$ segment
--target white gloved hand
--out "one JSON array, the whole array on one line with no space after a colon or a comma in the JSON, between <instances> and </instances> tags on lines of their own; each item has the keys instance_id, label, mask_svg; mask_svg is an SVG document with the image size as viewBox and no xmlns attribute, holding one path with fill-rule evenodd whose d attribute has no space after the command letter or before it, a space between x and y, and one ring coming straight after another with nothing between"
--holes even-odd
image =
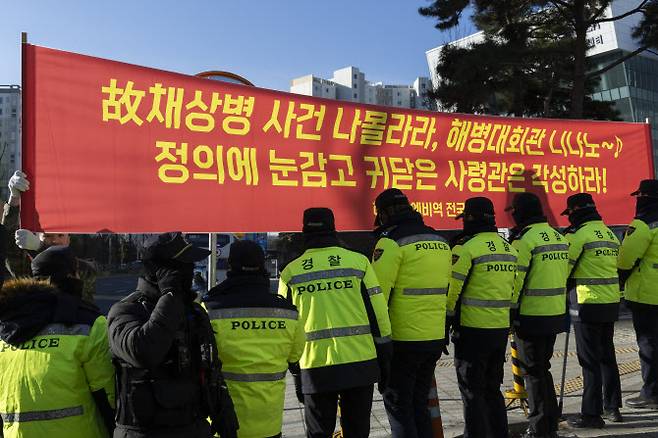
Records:
<instances>
[{"instance_id":1,"label":"white gloved hand","mask_svg":"<svg viewBox=\"0 0 658 438\"><path fill-rule=\"evenodd\" d=\"M26 229L20 229L15 232L15 237L16 245L20 248L26 250L31 250L35 251L39 249L41 245L41 241L38 236L38 235Z\"/></svg>"},{"instance_id":2,"label":"white gloved hand","mask_svg":"<svg viewBox=\"0 0 658 438\"><path fill-rule=\"evenodd\" d=\"M16 170L13 175L10 179L8 183L9 190L12 197L20 197L21 193L29 190L30 183L27 179L27 175L20 170Z\"/></svg>"}]
</instances>

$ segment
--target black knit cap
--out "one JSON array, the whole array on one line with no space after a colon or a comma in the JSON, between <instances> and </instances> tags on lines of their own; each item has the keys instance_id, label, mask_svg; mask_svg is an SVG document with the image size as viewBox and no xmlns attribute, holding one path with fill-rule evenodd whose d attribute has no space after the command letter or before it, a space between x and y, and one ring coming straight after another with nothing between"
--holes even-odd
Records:
<instances>
[{"instance_id":1,"label":"black knit cap","mask_svg":"<svg viewBox=\"0 0 658 438\"><path fill-rule=\"evenodd\" d=\"M569 215L572 211L589 208L596 208L596 205L591 195L587 193L579 193L574 195L569 196L567 200L567 207L561 214L562 216Z\"/></svg>"},{"instance_id":2,"label":"black knit cap","mask_svg":"<svg viewBox=\"0 0 658 438\"><path fill-rule=\"evenodd\" d=\"M32 275L36 277L57 277L61 278L75 275L77 268L77 260L69 246L58 245L49 247L40 253L32 260L31 265Z\"/></svg>"},{"instance_id":3,"label":"black knit cap","mask_svg":"<svg viewBox=\"0 0 658 438\"><path fill-rule=\"evenodd\" d=\"M512 204L504 210L507 211L516 210L523 213L525 217L543 216L543 208L540 200L538 196L532 193L525 192L517 194L513 199Z\"/></svg>"},{"instance_id":4,"label":"black knit cap","mask_svg":"<svg viewBox=\"0 0 658 438\"><path fill-rule=\"evenodd\" d=\"M197 247L185 239L181 232L171 232L153 236L146 240L142 248L141 257L144 260L173 260L185 263L193 263L201 260L209 256L211 252L204 248Z\"/></svg>"},{"instance_id":5,"label":"black knit cap","mask_svg":"<svg viewBox=\"0 0 658 438\"><path fill-rule=\"evenodd\" d=\"M634 191L630 196L637 196L658 198L658 180L654 179L646 179L641 181L638 190Z\"/></svg>"},{"instance_id":6,"label":"black knit cap","mask_svg":"<svg viewBox=\"0 0 658 438\"><path fill-rule=\"evenodd\" d=\"M468 220L476 217L483 218L493 219L495 217L494 206L491 200L485 197L474 197L466 200L463 212L454 219L466 218L464 219Z\"/></svg>"},{"instance_id":7,"label":"black knit cap","mask_svg":"<svg viewBox=\"0 0 658 438\"><path fill-rule=\"evenodd\" d=\"M336 232L334 215L331 209L322 207L316 207L314 208L309 208L304 211L303 218L303 233Z\"/></svg>"},{"instance_id":8,"label":"black knit cap","mask_svg":"<svg viewBox=\"0 0 658 438\"><path fill-rule=\"evenodd\" d=\"M408 199L404 193L400 190L396 188L391 188L385 190L378 195L375 201L375 206L378 211L396 205L409 205Z\"/></svg>"},{"instance_id":9,"label":"black knit cap","mask_svg":"<svg viewBox=\"0 0 658 438\"><path fill-rule=\"evenodd\" d=\"M240 240L231 244L230 250L228 258L228 263L231 271L248 273L251 272L265 272L265 258L264 253L260 245L253 241L249 240Z\"/></svg>"}]
</instances>

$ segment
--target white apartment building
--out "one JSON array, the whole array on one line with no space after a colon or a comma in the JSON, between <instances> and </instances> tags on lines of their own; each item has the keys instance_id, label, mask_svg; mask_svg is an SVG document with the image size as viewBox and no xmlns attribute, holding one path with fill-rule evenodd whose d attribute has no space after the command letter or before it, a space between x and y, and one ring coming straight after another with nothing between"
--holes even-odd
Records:
<instances>
[{"instance_id":1,"label":"white apartment building","mask_svg":"<svg viewBox=\"0 0 658 438\"><path fill-rule=\"evenodd\" d=\"M365 74L355 67L351 66L335 71L332 79L325 79L310 75L303 76L292 80L290 90L293 93L332 99L355 102L404 108L423 109L431 109L427 104L426 93L431 87L431 79L424 77L417 77L411 85L386 85L381 82L374 83L366 80Z\"/></svg>"},{"instance_id":2,"label":"white apartment building","mask_svg":"<svg viewBox=\"0 0 658 438\"><path fill-rule=\"evenodd\" d=\"M1 199L6 200L8 196L7 182L15 170L19 168L21 164L21 88L17 85L0 85L0 195Z\"/></svg>"}]
</instances>

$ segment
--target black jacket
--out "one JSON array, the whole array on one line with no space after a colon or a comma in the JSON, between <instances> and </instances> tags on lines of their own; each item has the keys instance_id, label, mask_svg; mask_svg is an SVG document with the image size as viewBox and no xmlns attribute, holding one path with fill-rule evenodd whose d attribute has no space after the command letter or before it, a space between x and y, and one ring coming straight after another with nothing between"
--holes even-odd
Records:
<instances>
[{"instance_id":1,"label":"black jacket","mask_svg":"<svg viewBox=\"0 0 658 438\"><path fill-rule=\"evenodd\" d=\"M206 419L208 412L203 401L203 390L200 379L200 353L199 326L194 322L199 310L208 318L198 304L184 300L182 296L171 294L161 294L156 284L140 278L135 292L113 306L108 315L109 342L117 373L117 436L148 438L163 437L210 437L210 429Z\"/></svg>"}]
</instances>

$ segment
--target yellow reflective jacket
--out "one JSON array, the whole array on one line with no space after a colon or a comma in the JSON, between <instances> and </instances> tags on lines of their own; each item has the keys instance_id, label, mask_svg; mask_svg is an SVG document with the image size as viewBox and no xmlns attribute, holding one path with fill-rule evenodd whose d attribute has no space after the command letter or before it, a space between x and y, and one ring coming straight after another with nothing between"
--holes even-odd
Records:
<instances>
[{"instance_id":1,"label":"yellow reflective jacket","mask_svg":"<svg viewBox=\"0 0 658 438\"><path fill-rule=\"evenodd\" d=\"M238 276L229 278L208 292L204 299L215 335L219 354L222 364L222 373L229 389L240 425L238 436L242 438L259 438L276 435L281 432L285 393L285 378L289 363L298 363L304 348L305 338L303 326L299 321L298 310L282 297L269 292L269 279L261 276Z\"/></svg>"},{"instance_id":2,"label":"yellow reflective jacket","mask_svg":"<svg viewBox=\"0 0 658 438\"><path fill-rule=\"evenodd\" d=\"M433 229L424 225L418 213L403 218L379 230L379 237L373 255L372 263L388 306L392 330L392 338L398 348L403 347L441 349L445 335L446 298L451 272L451 251L447 241Z\"/></svg>"},{"instance_id":3,"label":"yellow reflective jacket","mask_svg":"<svg viewBox=\"0 0 658 438\"><path fill-rule=\"evenodd\" d=\"M570 243L569 249L570 281L572 288L570 292L570 313L573 319L588 322L609 322L617 320L618 306L621 298L616 264L619 251L619 241L611 230L600 220L591 220L582 224L572 233L565 236Z\"/></svg>"},{"instance_id":4,"label":"yellow reflective jacket","mask_svg":"<svg viewBox=\"0 0 658 438\"><path fill-rule=\"evenodd\" d=\"M514 240L512 244L518 253L514 296L512 300L519 308L519 317L516 327L524 333L541 335L559 333L565 329L566 299L566 284L569 273L569 244L565 237L545 222L539 222L527 226L522 231L518 239Z\"/></svg>"},{"instance_id":5,"label":"yellow reflective jacket","mask_svg":"<svg viewBox=\"0 0 658 438\"><path fill-rule=\"evenodd\" d=\"M74 438L107 437L108 433L92 393L104 390L109 405L114 407L114 372L108 345L106 319L91 309L74 301L74 307L60 307L61 302L67 304L67 297L55 292L54 288L46 283L25 279L11 281L5 284L0 293L0 309L7 307L19 309L21 304L27 303L30 309L30 316L9 321L0 310L0 411L2 419L4 438L36 437L57 438ZM62 309L67 312L66 322L47 322Z\"/></svg>"},{"instance_id":6,"label":"yellow reflective jacket","mask_svg":"<svg viewBox=\"0 0 658 438\"><path fill-rule=\"evenodd\" d=\"M448 313L454 314L458 301L460 306L458 325L464 327L488 329L509 328L509 312L513 293L516 268L517 252L512 246L495 232L481 232L461 242L453 248L455 260L447 303Z\"/></svg>"},{"instance_id":7,"label":"yellow reflective jacket","mask_svg":"<svg viewBox=\"0 0 658 438\"><path fill-rule=\"evenodd\" d=\"M627 230L625 237L621 245L618 260L618 268L622 270L633 270L625 285L625 299L630 302L651 305L658 305L658 221L649 222L639 219L634 219Z\"/></svg>"},{"instance_id":8,"label":"yellow reflective jacket","mask_svg":"<svg viewBox=\"0 0 658 438\"><path fill-rule=\"evenodd\" d=\"M374 271L368 259L363 255L339 246L336 239L328 237L315 243L300 256L289 263L281 272L279 294L288 297L299 311L306 335L306 342L300 363L303 393L315 393L333 391L375 383L379 376L375 343L390 343L391 330L386 304Z\"/></svg>"}]
</instances>

